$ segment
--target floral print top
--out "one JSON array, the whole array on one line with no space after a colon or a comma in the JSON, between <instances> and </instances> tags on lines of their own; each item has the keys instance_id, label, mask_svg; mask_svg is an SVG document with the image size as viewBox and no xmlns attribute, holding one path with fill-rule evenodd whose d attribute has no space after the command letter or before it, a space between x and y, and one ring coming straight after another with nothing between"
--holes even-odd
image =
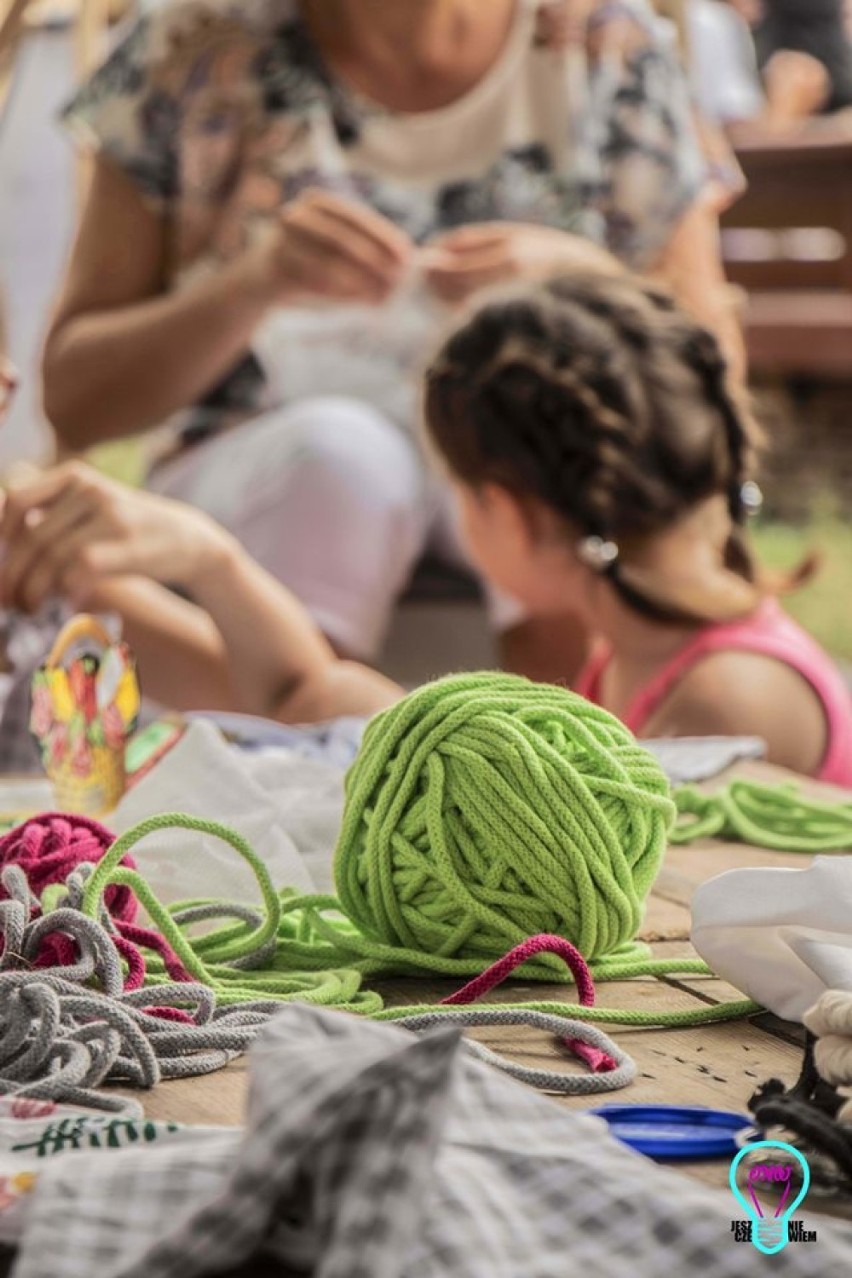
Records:
<instances>
[{"instance_id":1,"label":"floral print top","mask_svg":"<svg viewBox=\"0 0 852 1278\"><path fill-rule=\"evenodd\" d=\"M589 235L638 268L651 264L706 181L706 166L693 129L691 104L673 44L645 0L599 4L592 23L595 53L557 40L552 18L568 1L519 0L512 34L496 63L474 88L448 107L415 115L392 112L355 94L331 76L300 15L298 0L170 0L139 19L63 114L75 133L120 166L168 222L167 278L172 288L233 256L267 225L281 205L308 187L321 186L365 201L422 243L442 231L470 222L509 220L539 223ZM287 398L253 353L182 424L201 434ZM333 341L343 342L338 313Z\"/></svg>"}]
</instances>

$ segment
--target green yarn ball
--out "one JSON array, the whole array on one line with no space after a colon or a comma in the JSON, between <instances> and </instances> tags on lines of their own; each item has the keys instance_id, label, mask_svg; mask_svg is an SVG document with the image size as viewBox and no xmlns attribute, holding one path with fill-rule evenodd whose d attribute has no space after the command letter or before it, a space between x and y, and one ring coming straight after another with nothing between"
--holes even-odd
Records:
<instances>
[{"instance_id":1,"label":"green yarn ball","mask_svg":"<svg viewBox=\"0 0 852 1278\"><path fill-rule=\"evenodd\" d=\"M658 872L675 814L668 781L656 761L615 717L566 690L499 673L450 677L422 687L372 721L346 782L346 807L335 859L335 881L341 906L365 937L388 945L445 957L491 962L531 934L556 933L571 941L590 962L628 953L643 918L645 900Z\"/></svg>"}]
</instances>

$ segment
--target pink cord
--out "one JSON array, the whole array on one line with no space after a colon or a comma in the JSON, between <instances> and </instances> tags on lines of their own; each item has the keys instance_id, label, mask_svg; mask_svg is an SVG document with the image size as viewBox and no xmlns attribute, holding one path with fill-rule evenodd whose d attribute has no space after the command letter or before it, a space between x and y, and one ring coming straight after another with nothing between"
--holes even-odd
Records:
<instances>
[{"instance_id":1,"label":"pink cord","mask_svg":"<svg viewBox=\"0 0 852 1278\"><path fill-rule=\"evenodd\" d=\"M143 1009L145 1013L163 1020L183 1024L197 1024L190 1013L178 1008L170 1007L151 1006Z\"/></svg>"},{"instance_id":2,"label":"pink cord","mask_svg":"<svg viewBox=\"0 0 852 1278\"><path fill-rule=\"evenodd\" d=\"M172 948L161 934L151 929L141 927L135 924L123 923L118 928L125 939L141 948L152 950L160 955L170 977L177 982L191 982L195 979L186 969Z\"/></svg>"},{"instance_id":3,"label":"pink cord","mask_svg":"<svg viewBox=\"0 0 852 1278\"><path fill-rule=\"evenodd\" d=\"M47 886L66 882L71 873L81 864L99 862L115 841L115 836L102 825L88 818L55 813L49 813L30 820L14 829L0 839L0 871L8 865L18 864L25 874L33 894L40 898ZM134 921L138 904L129 889L121 884L108 887L104 897L109 912L116 921ZM125 857L121 863L135 869L131 857ZM0 900L6 895L0 885Z\"/></svg>"},{"instance_id":4,"label":"pink cord","mask_svg":"<svg viewBox=\"0 0 852 1278\"><path fill-rule=\"evenodd\" d=\"M7 865L17 864L25 874L32 893L39 899L47 887L64 883L79 865L100 861L114 843L116 837L100 823L81 816L49 813L27 821L0 839L0 872ZM193 979L167 942L159 933L136 925L138 902L129 887L112 884L105 890L104 901L117 929L116 947L127 965L124 988L129 991L143 987L146 970L143 949L153 950L161 956L171 979L186 983ZM37 967L72 966L78 959L76 945L70 937L55 933L45 938L35 963ZM137 867L129 855L122 858L121 864L132 869ZM0 882L0 900L7 895Z\"/></svg>"},{"instance_id":5,"label":"pink cord","mask_svg":"<svg viewBox=\"0 0 852 1278\"><path fill-rule=\"evenodd\" d=\"M521 943L454 994L442 1001L443 1006L461 1005L473 1003L498 986L518 967L536 955L545 952L556 954L564 960L571 972L577 988L579 1005L591 1008L595 1003L595 987L589 968L580 952L569 941L555 935L541 934ZM565 1044L572 1053L584 1061L594 1073L609 1072L617 1068L617 1063L611 1056L583 1042L566 1039Z\"/></svg>"}]
</instances>

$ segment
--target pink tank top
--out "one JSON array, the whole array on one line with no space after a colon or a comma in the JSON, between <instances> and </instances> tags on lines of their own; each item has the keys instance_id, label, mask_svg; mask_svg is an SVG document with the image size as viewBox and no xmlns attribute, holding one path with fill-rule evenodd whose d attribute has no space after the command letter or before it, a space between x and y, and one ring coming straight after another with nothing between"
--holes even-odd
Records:
<instances>
[{"instance_id":1,"label":"pink tank top","mask_svg":"<svg viewBox=\"0 0 852 1278\"><path fill-rule=\"evenodd\" d=\"M807 681L821 701L827 722L828 742L818 779L852 788L852 698L839 673L825 653L781 608L775 600L767 600L753 616L743 621L709 626L702 630L635 696L624 717L625 724L638 736L642 735L644 727L684 675L704 657L718 651L737 650L761 654L783 662ZM602 678L610 660L610 653L606 649L592 658L578 678L576 691L599 705Z\"/></svg>"}]
</instances>

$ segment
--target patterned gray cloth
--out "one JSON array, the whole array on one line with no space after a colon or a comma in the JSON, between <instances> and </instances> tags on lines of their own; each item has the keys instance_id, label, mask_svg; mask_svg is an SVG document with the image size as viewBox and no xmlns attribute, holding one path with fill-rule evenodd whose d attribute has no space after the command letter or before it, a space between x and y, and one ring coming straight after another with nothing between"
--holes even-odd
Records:
<instances>
[{"instance_id":1,"label":"patterned gray cloth","mask_svg":"<svg viewBox=\"0 0 852 1278\"><path fill-rule=\"evenodd\" d=\"M14 1278L185 1278L237 1270L254 1274L271 1255L281 1275L311 1274L317 1278L641 1278L699 1273L705 1278L733 1278L765 1272L766 1262L751 1246L735 1243L730 1219L738 1214L733 1198L652 1163L618 1145L598 1119L568 1111L460 1052L457 1030L443 1026L418 1039L397 1027L294 1004L272 1023L254 1048L246 1132L202 1132L194 1144L69 1155L46 1163L35 1192ZM839 1278L852 1272L852 1238L848 1227L819 1221L817 1244L788 1247L771 1261L772 1272L785 1278Z\"/></svg>"}]
</instances>

